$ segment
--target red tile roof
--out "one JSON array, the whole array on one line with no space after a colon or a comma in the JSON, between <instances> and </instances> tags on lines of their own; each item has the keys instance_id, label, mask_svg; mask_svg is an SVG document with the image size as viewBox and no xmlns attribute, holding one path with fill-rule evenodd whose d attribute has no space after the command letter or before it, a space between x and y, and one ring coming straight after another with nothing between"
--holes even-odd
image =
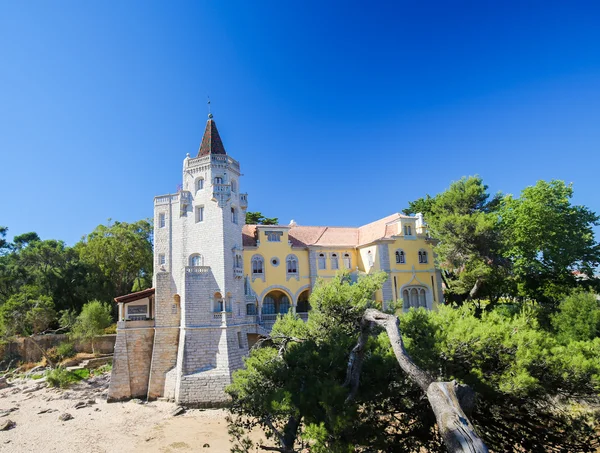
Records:
<instances>
[{"instance_id":1,"label":"red tile roof","mask_svg":"<svg viewBox=\"0 0 600 453\"><path fill-rule=\"evenodd\" d=\"M197 157L205 156L211 154L220 154L225 155L226 153L221 139L217 129L216 124L211 116L207 122L205 130L199 150Z\"/></svg>"},{"instance_id":2,"label":"red tile roof","mask_svg":"<svg viewBox=\"0 0 600 453\"><path fill-rule=\"evenodd\" d=\"M126 303L136 301L145 298L149 297L155 294L155 288L151 288L144 290L126 295L113 298L116 303Z\"/></svg>"},{"instance_id":3,"label":"red tile roof","mask_svg":"<svg viewBox=\"0 0 600 453\"><path fill-rule=\"evenodd\" d=\"M401 218L410 218L397 213L360 227L299 226L291 226L289 229L289 239L293 246L298 247L316 246L331 247L354 247L367 244L379 239L388 238L397 234L397 228L393 225L387 225ZM243 228L243 246L256 246L257 242L256 231L256 225L245 225ZM272 226L276 228L279 226Z\"/></svg>"}]
</instances>

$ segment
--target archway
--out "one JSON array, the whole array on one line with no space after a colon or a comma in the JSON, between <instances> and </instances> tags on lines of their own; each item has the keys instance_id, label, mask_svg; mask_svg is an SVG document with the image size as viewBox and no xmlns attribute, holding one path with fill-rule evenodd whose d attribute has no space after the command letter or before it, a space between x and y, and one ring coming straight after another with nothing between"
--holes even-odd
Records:
<instances>
[{"instance_id":1,"label":"archway","mask_svg":"<svg viewBox=\"0 0 600 453\"><path fill-rule=\"evenodd\" d=\"M311 308L309 301L309 289L305 289L298 297L296 308L296 312L300 318L304 319L308 319L308 313Z\"/></svg>"},{"instance_id":2,"label":"archway","mask_svg":"<svg viewBox=\"0 0 600 453\"><path fill-rule=\"evenodd\" d=\"M261 315L263 320L275 319L278 315L287 313L291 307L290 296L281 290L272 290L266 294L262 302Z\"/></svg>"}]
</instances>

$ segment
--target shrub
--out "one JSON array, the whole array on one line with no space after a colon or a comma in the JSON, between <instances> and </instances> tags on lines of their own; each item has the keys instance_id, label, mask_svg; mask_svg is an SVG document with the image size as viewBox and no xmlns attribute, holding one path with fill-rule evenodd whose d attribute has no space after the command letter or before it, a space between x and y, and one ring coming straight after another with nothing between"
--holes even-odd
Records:
<instances>
[{"instance_id":1,"label":"shrub","mask_svg":"<svg viewBox=\"0 0 600 453\"><path fill-rule=\"evenodd\" d=\"M76 355L76 350L75 352L74 344L70 342L63 342L56 347L56 352L59 359L60 360L64 360L64 359L72 357Z\"/></svg>"},{"instance_id":2,"label":"shrub","mask_svg":"<svg viewBox=\"0 0 600 453\"><path fill-rule=\"evenodd\" d=\"M111 334L116 334L117 326L117 325L118 324L114 323L104 329L104 334L110 335Z\"/></svg>"},{"instance_id":3,"label":"shrub","mask_svg":"<svg viewBox=\"0 0 600 453\"><path fill-rule=\"evenodd\" d=\"M575 341L583 341L590 340L596 337L600 334L600 305L594 293L580 290L574 292L563 300L559 307L559 312L552 317L552 325L559 335L560 340L564 342Z\"/></svg>"},{"instance_id":4,"label":"shrub","mask_svg":"<svg viewBox=\"0 0 600 453\"><path fill-rule=\"evenodd\" d=\"M73 337L77 339L91 341L92 348L92 352L95 353L94 342L94 337L101 335L104 331L104 329L111 325L112 321L111 312L111 307L107 304L95 300L85 304L76 322L72 331Z\"/></svg>"},{"instance_id":5,"label":"shrub","mask_svg":"<svg viewBox=\"0 0 600 453\"><path fill-rule=\"evenodd\" d=\"M49 371L46 376L46 381L50 387L68 388L73 381L72 375L69 371L61 367L59 367Z\"/></svg>"}]
</instances>

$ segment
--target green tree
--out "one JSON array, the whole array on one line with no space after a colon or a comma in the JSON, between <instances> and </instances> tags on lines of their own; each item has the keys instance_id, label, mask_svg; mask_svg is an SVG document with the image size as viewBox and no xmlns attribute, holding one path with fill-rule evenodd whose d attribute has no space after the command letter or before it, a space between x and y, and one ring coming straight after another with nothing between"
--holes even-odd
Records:
<instances>
[{"instance_id":1,"label":"green tree","mask_svg":"<svg viewBox=\"0 0 600 453\"><path fill-rule=\"evenodd\" d=\"M92 346L93 353L95 354L94 342L94 338L102 334L105 328L111 325L112 322L111 309L110 305L94 300L84 305L71 331L73 338L80 340L90 341Z\"/></svg>"},{"instance_id":2,"label":"green tree","mask_svg":"<svg viewBox=\"0 0 600 453\"><path fill-rule=\"evenodd\" d=\"M512 261L514 277L519 295L554 306L575 287L587 287L600 289L599 280L594 274L596 268L600 263L600 245L595 241L593 227L600 224L598 215L584 206L572 204L573 187L561 181L538 181L535 186L525 188L518 199L507 195L500 211L502 227L505 234L506 256Z\"/></svg>"},{"instance_id":3,"label":"green tree","mask_svg":"<svg viewBox=\"0 0 600 453\"><path fill-rule=\"evenodd\" d=\"M0 308L0 321L2 325L2 332L5 337L11 337L17 335L22 335L26 336L38 334L50 328L57 321L57 316L52 299L48 296L39 294L38 288L32 287L23 287L20 292L11 296Z\"/></svg>"},{"instance_id":4,"label":"green tree","mask_svg":"<svg viewBox=\"0 0 600 453\"><path fill-rule=\"evenodd\" d=\"M559 333L559 337L564 341L579 341L592 340L600 335L600 303L593 292L578 289L564 299L560 304L558 311L552 318L552 324L555 330Z\"/></svg>"},{"instance_id":5,"label":"green tree","mask_svg":"<svg viewBox=\"0 0 600 453\"><path fill-rule=\"evenodd\" d=\"M148 288L151 284L153 265L152 235L153 229L151 223L145 219L132 223L118 222L106 225L100 225L76 246L82 260L86 263L95 267L100 271L104 281L107 285L106 294L111 298L131 292L134 287L139 290Z\"/></svg>"},{"instance_id":6,"label":"green tree","mask_svg":"<svg viewBox=\"0 0 600 453\"><path fill-rule=\"evenodd\" d=\"M436 427L436 419L421 389L399 369L388 330L362 325L366 315L372 310L372 291L382 283L369 277L352 286L343 275L326 284L320 283L311 295L312 310L306 325L292 315L286 315L275 324L270 338L251 351L245 369L237 371L227 392L232 396L230 432L237 441L236 451L247 451L252 446L244 432L259 424L279 445L275 450L285 452L299 451L302 445L315 452L382 451L446 451ZM501 310L486 311L476 317L474 307L466 305L459 309L441 306L439 311L413 310L399 318L405 347L421 369L444 380L454 379L470 385L476 392L477 400L471 417L489 448L494 451L577 451L594 452L599 445L594 427L598 420L593 412L584 410L570 411L570 398L593 403L600 389L600 339L560 344L551 333L540 328L535 311L530 308L514 315ZM358 365L361 370L354 397L349 398L354 385L348 381L348 370ZM363 331L370 334L360 348Z\"/></svg>"},{"instance_id":7,"label":"green tree","mask_svg":"<svg viewBox=\"0 0 600 453\"><path fill-rule=\"evenodd\" d=\"M474 299L486 299L493 303L489 308L505 293L504 280L509 272L510 262L503 257L503 243L499 216L497 211L501 198L500 194L490 197L481 177L473 176L452 183L448 189L433 197L429 195L409 203L409 207L404 210L405 214L423 213L431 236L438 241L435 249L448 294L457 302Z\"/></svg>"},{"instance_id":8,"label":"green tree","mask_svg":"<svg viewBox=\"0 0 600 453\"><path fill-rule=\"evenodd\" d=\"M7 234L8 228L4 226L0 226L0 255L4 254L10 249L8 241L5 239Z\"/></svg>"},{"instance_id":9,"label":"green tree","mask_svg":"<svg viewBox=\"0 0 600 453\"><path fill-rule=\"evenodd\" d=\"M268 225L278 225L278 218L267 218L263 216L261 212L250 212L250 211L246 213L246 224L255 225L255 224Z\"/></svg>"}]
</instances>

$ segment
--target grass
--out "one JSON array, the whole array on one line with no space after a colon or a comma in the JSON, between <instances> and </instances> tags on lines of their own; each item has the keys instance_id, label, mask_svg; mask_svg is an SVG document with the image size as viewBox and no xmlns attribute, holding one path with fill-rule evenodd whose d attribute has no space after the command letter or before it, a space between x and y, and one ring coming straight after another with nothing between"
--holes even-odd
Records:
<instances>
[{"instance_id":1,"label":"grass","mask_svg":"<svg viewBox=\"0 0 600 453\"><path fill-rule=\"evenodd\" d=\"M46 380L49 386L52 387L68 388L71 385L82 380L86 379L90 377L90 369L80 369L69 371L61 367L59 367L49 371L46 375Z\"/></svg>"}]
</instances>

